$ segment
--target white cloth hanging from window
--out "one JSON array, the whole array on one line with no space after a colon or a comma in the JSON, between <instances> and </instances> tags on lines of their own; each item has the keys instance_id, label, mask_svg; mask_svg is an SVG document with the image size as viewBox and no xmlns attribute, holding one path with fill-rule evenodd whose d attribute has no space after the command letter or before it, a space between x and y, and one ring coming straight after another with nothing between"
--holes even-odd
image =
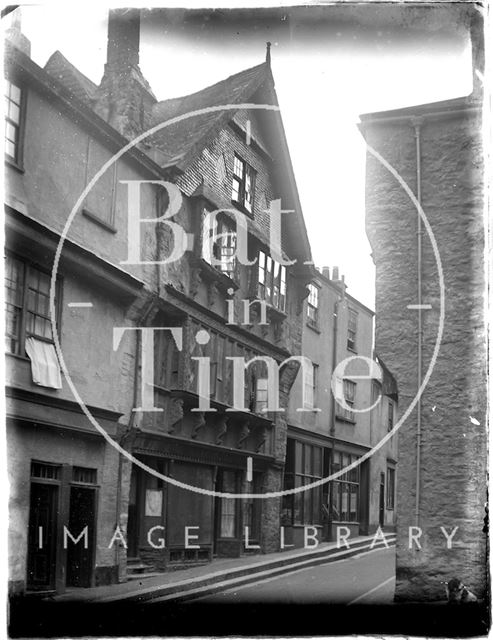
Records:
<instances>
[{"instance_id":1,"label":"white cloth hanging from window","mask_svg":"<svg viewBox=\"0 0 493 640\"><path fill-rule=\"evenodd\" d=\"M54 345L31 337L27 337L25 345L26 352L31 361L31 367L33 382L38 385L58 389L62 388L61 372Z\"/></svg>"}]
</instances>

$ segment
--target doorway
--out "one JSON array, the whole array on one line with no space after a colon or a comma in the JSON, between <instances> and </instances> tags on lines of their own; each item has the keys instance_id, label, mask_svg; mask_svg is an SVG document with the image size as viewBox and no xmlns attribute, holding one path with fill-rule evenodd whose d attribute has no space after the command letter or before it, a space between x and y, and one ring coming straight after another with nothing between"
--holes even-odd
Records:
<instances>
[{"instance_id":1,"label":"doorway","mask_svg":"<svg viewBox=\"0 0 493 640\"><path fill-rule=\"evenodd\" d=\"M54 484L46 484L31 482L30 511L28 531L27 589L32 590L51 590L55 588L56 546L58 506L58 497L59 487Z\"/></svg>"}]
</instances>

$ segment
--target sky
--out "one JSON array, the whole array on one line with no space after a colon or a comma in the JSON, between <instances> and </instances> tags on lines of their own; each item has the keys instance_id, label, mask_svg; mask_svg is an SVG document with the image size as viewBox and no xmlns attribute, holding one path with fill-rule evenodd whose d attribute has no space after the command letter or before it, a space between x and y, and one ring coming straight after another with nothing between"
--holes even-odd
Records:
<instances>
[{"instance_id":1,"label":"sky","mask_svg":"<svg viewBox=\"0 0 493 640\"><path fill-rule=\"evenodd\" d=\"M460 18L448 6L405 10L397 7L340 5L336 6L291 7L283 9L228 11L155 10L142 18L140 67L158 99L175 97L196 91L265 60L265 41L272 41L272 70L315 265L319 267L337 265L345 278L349 293L374 309L374 270L370 248L365 232L365 143L357 127L360 114L458 97L470 93L472 86L469 38ZM100 81L106 56L107 7L67 3L22 6L22 30L31 41L33 59L42 66L57 48L95 83Z\"/></svg>"}]
</instances>

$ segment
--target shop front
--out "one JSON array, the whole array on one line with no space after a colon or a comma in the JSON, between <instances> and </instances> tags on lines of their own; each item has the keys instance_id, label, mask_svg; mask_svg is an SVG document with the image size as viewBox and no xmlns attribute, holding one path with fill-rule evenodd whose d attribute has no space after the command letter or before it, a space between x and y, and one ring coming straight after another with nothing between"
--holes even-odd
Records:
<instances>
[{"instance_id":1,"label":"shop front","mask_svg":"<svg viewBox=\"0 0 493 640\"><path fill-rule=\"evenodd\" d=\"M262 491L263 475L269 464L267 456L259 455L252 457L255 470L249 482L246 458L244 454L204 443L187 442L153 434L140 434L134 446L134 455L148 467L169 480L161 478L135 464L132 468L129 497L128 522L128 563L138 561L155 570L159 571L208 562L214 557L236 557L245 552L245 528L247 528L248 546L260 545L262 500L223 498L213 493L253 493ZM177 486L174 481L185 486Z\"/></svg>"}]
</instances>

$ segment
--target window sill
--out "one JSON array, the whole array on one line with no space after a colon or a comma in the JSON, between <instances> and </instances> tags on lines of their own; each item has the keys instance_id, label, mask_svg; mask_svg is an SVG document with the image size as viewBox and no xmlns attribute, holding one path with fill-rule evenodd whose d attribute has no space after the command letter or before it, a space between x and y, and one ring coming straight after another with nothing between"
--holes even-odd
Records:
<instances>
[{"instance_id":1,"label":"window sill","mask_svg":"<svg viewBox=\"0 0 493 640\"><path fill-rule=\"evenodd\" d=\"M93 213L86 209L82 209L82 214L93 222L98 225L102 228L111 233L116 234L118 230L114 226L106 222Z\"/></svg>"},{"instance_id":2,"label":"window sill","mask_svg":"<svg viewBox=\"0 0 493 640\"><path fill-rule=\"evenodd\" d=\"M208 263L207 261L200 257L201 258L195 258L195 263L199 268L204 279L209 282L214 281L218 284L220 288L226 291L231 288L236 291L240 288L236 281L226 274Z\"/></svg>"},{"instance_id":3,"label":"window sill","mask_svg":"<svg viewBox=\"0 0 493 640\"><path fill-rule=\"evenodd\" d=\"M340 415L336 415L336 420L350 424L354 425L356 424L356 420L355 419L351 419Z\"/></svg>"},{"instance_id":4,"label":"window sill","mask_svg":"<svg viewBox=\"0 0 493 640\"><path fill-rule=\"evenodd\" d=\"M276 321L281 322L287 319L288 316L286 312L276 307L268 301L262 298L260 298L255 295L250 295L249 298L250 301L254 301L254 300L265 303L267 315L272 318Z\"/></svg>"},{"instance_id":5,"label":"window sill","mask_svg":"<svg viewBox=\"0 0 493 640\"><path fill-rule=\"evenodd\" d=\"M318 325L318 324L311 322L307 320L306 322L306 326L313 331L318 334L321 334L321 331Z\"/></svg>"},{"instance_id":6,"label":"window sill","mask_svg":"<svg viewBox=\"0 0 493 640\"><path fill-rule=\"evenodd\" d=\"M20 173L24 174L25 172L24 166L23 166L22 162L17 162L9 156L5 154L5 163L12 167L15 170Z\"/></svg>"},{"instance_id":7,"label":"window sill","mask_svg":"<svg viewBox=\"0 0 493 640\"><path fill-rule=\"evenodd\" d=\"M236 201L232 200L231 201L232 205L242 213L251 219L254 220L254 215L253 211L250 212L249 210L240 203Z\"/></svg>"},{"instance_id":8,"label":"window sill","mask_svg":"<svg viewBox=\"0 0 493 640\"><path fill-rule=\"evenodd\" d=\"M7 356L14 357L12 358L18 359L24 361L30 362L30 360L27 356L19 355L21 354L16 354L6 351L5 354Z\"/></svg>"}]
</instances>

